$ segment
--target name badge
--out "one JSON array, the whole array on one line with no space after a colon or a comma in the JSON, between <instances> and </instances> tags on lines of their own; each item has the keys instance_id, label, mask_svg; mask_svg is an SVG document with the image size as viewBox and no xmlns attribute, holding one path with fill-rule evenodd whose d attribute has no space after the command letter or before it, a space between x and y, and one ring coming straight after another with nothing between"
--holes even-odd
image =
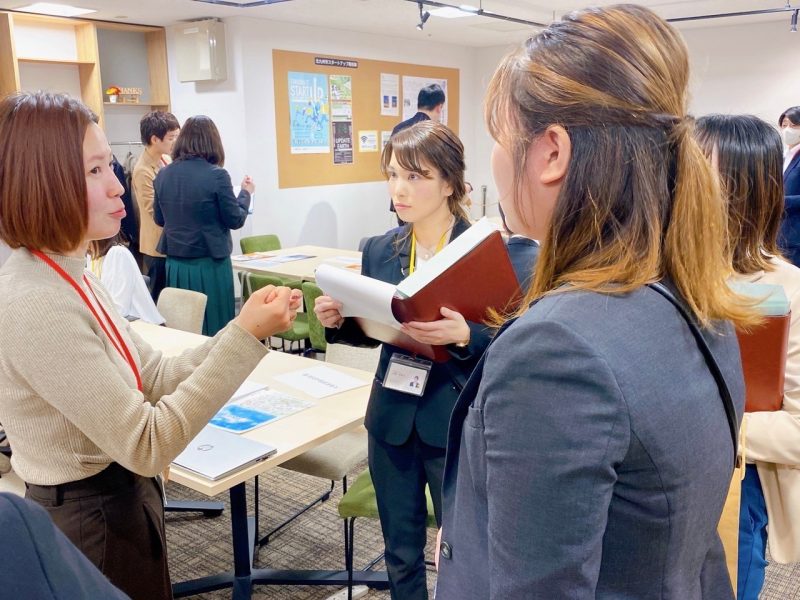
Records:
<instances>
[{"instance_id":1,"label":"name badge","mask_svg":"<svg viewBox=\"0 0 800 600\"><path fill-rule=\"evenodd\" d=\"M416 396L422 396L432 367L432 362L427 360L415 358L397 353L392 354L383 383L383 387Z\"/></svg>"}]
</instances>

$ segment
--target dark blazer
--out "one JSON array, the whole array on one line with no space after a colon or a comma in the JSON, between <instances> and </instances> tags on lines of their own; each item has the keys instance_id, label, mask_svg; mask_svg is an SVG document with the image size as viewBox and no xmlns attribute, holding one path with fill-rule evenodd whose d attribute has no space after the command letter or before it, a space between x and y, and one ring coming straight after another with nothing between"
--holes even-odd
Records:
<instances>
[{"instance_id":1,"label":"dark blazer","mask_svg":"<svg viewBox=\"0 0 800 600\"><path fill-rule=\"evenodd\" d=\"M573 291L546 296L497 336L459 397L450 425L443 488L443 539L438 581L438 600L561 599L732 600L733 595L716 526L729 488L733 465L733 447L725 410L716 384L683 318L668 301L647 287L622 296ZM722 322L717 332L705 335L729 387L740 421L743 409L744 390L738 346L732 327Z\"/></svg>"},{"instance_id":2,"label":"dark blazer","mask_svg":"<svg viewBox=\"0 0 800 600\"><path fill-rule=\"evenodd\" d=\"M44 509L37 505L13 494L0 493L0 560L0 596L7 598L23 598L72 600L80 598L127 599L127 595L115 587L66 537L54 524Z\"/></svg>"},{"instance_id":3,"label":"dark blazer","mask_svg":"<svg viewBox=\"0 0 800 600\"><path fill-rule=\"evenodd\" d=\"M779 235L779 244L787 259L796 266L800 266L800 152L797 152L784 173L784 189L785 199L784 214Z\"/></svg>"},{"instance_id":4,"label":"dark blazer","mask_svg":"<svg viewBox=\"0 0 800 600\"><path fill-rule=\"evenodd\" d=\"M507 248L512 264L523 294L529 289L532 279L536 262L537 262L540 249L539 243L532 239L518 235L512 235L507 242Z\"/></svg>"},{"instance_id":5,"label":"dark blazer","mask_svg":"<svg viewBox=\"0 0 800 600\"><path fill-rule=\"evenodd\" d=\"M398 132L410 127L416 123L422 121L429 120L430 118L426 113L422 112L417 112L414 116L406 120L401 122L392 129L392 136Z\"/></svg>"},{"instance_id":6,"label":"dark blazer","mask_svg":"<svg viewBox=\"0 0 800 600\"><path fill-rule=\"evenodd\" d=\"M165 255L182 258L194 258L209 257L217 259L228 257L232 251L232 241L230 230L241 228L246 220L251 199L249 192L242 190L238 197L234 196L230 177L225 169L211 164L202 158L191 158L177 161L160 170L154 181L154 221L164 228L157 250Z\"/></svg>"},{"instance_id":7,"label":"dark blazer","mask_svg":"<svg viewBox=\"0 0 800 600\"><path fill-rule=\"evenodd\" d=\"M365 418L365 426L373 436L391 445L401 445L407 441L414 426L424 443L444 449L450 415L461 388L489 341L489 327L470 322L471 335L469 345L465 348L447 347L453 357L448 363L434 363L423 396L419 397L388 389L384 389L382 385L392 353L409 354L406 350L387 344L383 346ZM362 274L388 283L397 284L407 276L410 259L410 235L402 241L398 249L396 243L406 235L409 225L369 239L364 246L362 257ZM326 329L326 341L376 347L379 342L365 336L354 320L347 318L340 329ZM457 237L470 226L467 221L458 221L454 227L452 237Z\"/></svg>"}]
</instances>

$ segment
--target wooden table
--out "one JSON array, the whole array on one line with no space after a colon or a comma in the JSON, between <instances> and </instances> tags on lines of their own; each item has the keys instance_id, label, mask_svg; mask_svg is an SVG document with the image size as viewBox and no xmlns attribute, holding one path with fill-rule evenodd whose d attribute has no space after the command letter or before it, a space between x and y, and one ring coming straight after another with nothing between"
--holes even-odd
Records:
<instances>
[{"instance_id":1,"label":"wooden table","mask_svg":"<svg viewBox=\"0 0 800 600\"><path fill-rule=\"evenodd\" d=\"M213 496L226 491L230 492L234 571L173 584L174 597L182 597L233 586L233 599L251 598L252 584L306 585L347 585L347 571L296 571L252 568L255 539L255 518L247 516L245 482L306 451L363 424L370 389L369 385L320 399L309 396L274 379L276 375L320 365L318 361L272 350L259 364L248 379L267 384L273 389L314 401L314 406L242 434L251 439L269 444L277 448L277 453L267 460L257 463L216 481L209 480L176 466L170 468L170 479L202 494ZM130 326L155 348L160 350L167 356L177 355L185 349L203 343L207 337L136 321ZM385 572L356 572L354 583L385 589L389 586ZM327 365L371 384L374 374L356 369L328 364Z\"/></svg>"},{"instance_id":2,"label":"wooden table","mask_svg":"<svg viewBox=\"0 0 800 600\"><path fill-rule=\"evenodd\" d=\"M353 268L354 272L360 272L361 252L348 250L309 245L305 245L271 251L267 254L275 256L283 256L293 254L300 254L311 255L312 258L277 264L266 268L259 267L251 261L233 261L234 269L242 271L271 274L313 282L315 278L314 273L317 267L323 263L349 268L354 265L358 265L358 268ZM345 257L353 259L349 262L334 259Z\"/></svg>"}]
</instances>

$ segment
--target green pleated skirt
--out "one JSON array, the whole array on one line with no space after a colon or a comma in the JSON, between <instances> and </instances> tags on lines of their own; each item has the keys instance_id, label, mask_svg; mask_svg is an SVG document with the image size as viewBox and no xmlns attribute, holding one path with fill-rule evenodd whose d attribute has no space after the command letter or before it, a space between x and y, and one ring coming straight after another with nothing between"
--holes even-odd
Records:
<instances>
[{"instance_id":1,"label":"green pleated skirt","mask_svg":"<svg viewBox=\"0 0 800 600\"><path fill-rule=\"evenodd\" d=\"M204 293L208 297L203 326L203 334L213 336L230 321L234 318L235 305L232 264L230 258L214 259L209 257L199 258L180 258L168 256L166 260L166 274L167 286L196 291Z\"/></svg>"}]
</instances>

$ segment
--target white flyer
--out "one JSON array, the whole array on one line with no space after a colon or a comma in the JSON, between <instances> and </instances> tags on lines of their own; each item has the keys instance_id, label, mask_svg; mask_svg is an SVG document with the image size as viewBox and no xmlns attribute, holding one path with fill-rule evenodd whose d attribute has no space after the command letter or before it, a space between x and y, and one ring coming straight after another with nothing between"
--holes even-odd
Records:
<instances>
[{"instance_id":1,"label":"white flyer","mask_svg":"<svg viewBox=\"0 0 800 600\"><path fill-rule=\"evenodd\" d=\"M318 366L288 373L274 377L274 379L316 398L321 398L371 384L326 366Z\"/></svg>"}]
</instances>

